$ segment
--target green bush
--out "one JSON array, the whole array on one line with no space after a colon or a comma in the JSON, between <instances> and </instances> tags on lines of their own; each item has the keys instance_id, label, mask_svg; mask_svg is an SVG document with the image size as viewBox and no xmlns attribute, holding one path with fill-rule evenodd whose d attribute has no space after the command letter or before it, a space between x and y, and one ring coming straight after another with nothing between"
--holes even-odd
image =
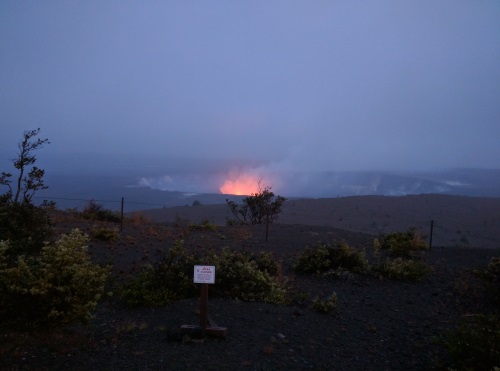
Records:
<instances>
[{"instance_id":1,"label":"green bush","mask_svg":"<svg viewBox=\"0 0 500 371\"><path fill-rule=\"evenodd\" d=\"M322 274L328 276L337 276L339 272L346 271L359 272L357 273L365 272L368 268L368 264L364 252L360 251L359 252L350 247L346 242L340 242L332 245L321 243L312 248L306 248L304 252L297 258L293 266L295 271L299 273L307 273ZM337 274L332 274L333 271Z\"/></svg>"},{"instance_id":2,"label":"green bush","mask_svg":"<svg viewBox=\"0 0 500 371\"><path fill-rule=\"evenodd\" d=\"M139 273L137 278L123 286L121 290L121 296L129 306L148 306L159 307L175 301L184 297L178 293L178 290L167 283L165 275L166 272L159 267L147 266Z\"/></svg>"},{"instance_id":3,"label":"green bush","mask_svg":"<svg viewBox=\"0 0 500 371\"><path fill-rule=\"evenodd\" d=\"M6 319L18 323L39 324L53 326L80 321L84 322L89 320L93 310L102 296L111 267L102 267L91 262L90 256L87 251L88 237L75 228L69 235L62 235L59 240L52 244L43 247L40 254L33 256L25 255L19 256L16 262L8 262L8 258L10 246L9 242L2 242L0 246L0 291L1 315Z\"/></svg>"},{"instance_id":4,"label":"green bush","mask_svg":"<svg viewBox=\"0 0 500 371\"><path fill-rule=\"evenodd\" d=\"M485 286L488 295L492 302L493 302L500 307L500 257L492 257L488 265L485 269L477 271L478 276L481 278Z\"/></svg>"},{"instance_id":5,"label":"green bush","mask_svg":"<svg viewBox=\"0 0 500 371\"><path fill-rule=\"evenodd\" d=\"M272 256L268 253L255 254L233 251L227 248L218 253L212 252L203 257L196 252L190 252L186 250L182 241L177 241L175 245L169 250L166 257L161 261L153 266L148 267L135 279L125 284L121 291L121 296L128 304L133 305L161 306L173 301L197 295L199 290L193 282L193 266L205 262L216 267L216 278L215 285L210 285L211 295L248 301L259 301L275 303L286 303L287 288L276 276L278 272L278 264L272 260Z\"/></svg>"},{"instance_id":6,"label":"green bush","mask_svg":"<svg viewBox=\"0 0 500 371\"><path fill-rule=\"evenodd\" d=\"M115 222L117 223L121 221L120 215L117 211L113 211L106 209L101 205L92 200L90 200L87 204L82 212L82 217L86 219L102 221Z\"/></svg>"},{"instance_id":7,"label":"green bush","mask_svg":"<svg viewBox=\"0 0 500 371\"><path fill-rule=\"evenodd\" d=\"M26 254L37 254L43 246L44 242L50 240L53 235L50 218L45 208L36 206L30 203L20 203L0 202L0 240L10 240L10 247L8 251L8 255L15 260L19 255Z\"/></svg>"},{"instance_id":8,"label":"green bush","mask_svg":"<svg viewBox=\"0 0 500 371\"><path fill-rule=\"evenodd\" d=\"M332 295L325 299L320 299L317 295L313 300L313 304L312 302L313 307L317 312L322 313L329 313L334 309L337 307L337 296L335 292Z\"/></svg>"},{"instance_id":9,"label":"green bush","mask_svg":"<svg viewBox=\"0 0 500 371\"><path fill-rule=\"evenodd\" d=\"M104 241L115 241L119 239L120 237L120 233L119 229L115 227L111 228L104 226L94 226L92 229L91 234L92 238Z\"/></svg>"},{"instance_id":10,"label":"green bush","mask_svg":"<svg viewBox=\"0 0 500 371\"><path fill-rule=\"evenodd\" d=\"M490 315L489 316L479 315L470 322L462 322L460 326L446 335L445 340L445 344L448 350L455 369L466 370L496 370L500 364L500 319L498 316Z\"/></svg>"},{"instance_id":11,"label":"green bush","mask_svg":"<svg viewBox=\"0 0 500 371\"><path fill-rule=\"evenodd\" d=\"M167 256L158 263L153 266L146 266L137 278L125 284L121 290L121 296L129 305L136 306L161 306L177 300L193 296L197 291L193 283L193 268L195 264L199 264L200 259L197 253L190 253L185 249L183 240L178 240L173 247L169 249Z\"/></svg>"},{"instance_id":12,"label":"green bush","mask_svg":"<svg viewBox=\"0 0 500 371\"><path fill-rule=\"evenodd\" d=\"M287 303L287 289L277 276L278 270L278 265L272 258L272 254L263 252L256 254L234 251L225 247L219 255L212 255L209 259L212 264L216 266L216 278L215 289L224 297L246 301L259 301L271 303Z\"/></svg>"},{"instance_id":13,"label":"green bush","mask_svg":"<svg viewBox=\"0 0 500 371\"><path fill-rule=\"evenodd\" d=\"M215 224L211 223L210 222L210 221L206 219L202 223L198 224L190 224L189 226L189 230L193 230L194 231L198 230L205 231L216 231L217 228Z\"/></svg>"},{"instance_id":14,"label":"green bush","mask_svg":"<svg viewBox=\"0 0 500 371\"><path fill-rule=\"evenodd\" d=\"M409 260L401 258L397 258L384 261L378 264L374 268L374 270L379 273L388 278L398 280L416 280L420 279L430 273L431 269L428 264L424 262L416 260Z\"/></svg>"},{"instance_id":15,"label":"green bush","mask_svg":"<svg viewBox=\"0 0 500 371\"><path fill-rule=\"evenodd\" d=\"M391 256L404 257L410 257L417 251L421 251L427 249L427 244L422 238L420 233L414 228L410 228L405 232L397 232L386 234L375 240L374 244L380 246L381 249L387 251Z\"/></svg>"}]
</instances>

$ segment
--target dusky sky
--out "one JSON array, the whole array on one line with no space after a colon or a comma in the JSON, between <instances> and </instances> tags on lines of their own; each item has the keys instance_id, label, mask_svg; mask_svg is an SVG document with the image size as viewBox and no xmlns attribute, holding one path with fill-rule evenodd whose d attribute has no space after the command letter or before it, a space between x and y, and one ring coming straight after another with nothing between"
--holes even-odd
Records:
<instances>
[{"instance_id":1,"label":"dusky sky","mask_svg":"<svg viewBox=\"0 0 500 371\"><path fill-rule=\"evenodd\" d=\"M238 165L254 161L261 170L302 171L393 169L411 170L456 167L498 168L500 156L500 2L496 0L332 1L49 1L1 1L0 6L0 152L13 153L24 130L39 127L52 143L43 150L56 161L63 156L111 156L127 158L152 156L168 163L188 160Z\"/></svg>"}]
</instances>

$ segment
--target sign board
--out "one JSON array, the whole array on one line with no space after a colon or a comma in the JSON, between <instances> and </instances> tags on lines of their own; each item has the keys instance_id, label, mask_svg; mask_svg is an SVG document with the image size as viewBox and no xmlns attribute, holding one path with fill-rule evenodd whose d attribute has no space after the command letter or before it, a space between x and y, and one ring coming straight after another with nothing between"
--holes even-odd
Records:
<instances>
[{"instance_id":1,"label":"sign board","mask_svg":"<svg viewBox=\"0 0 500 371\"><path fill-rule=\"evenodd\" d=\"M215 266L207 266L195 265L194 268L194 283L214 284L215 282Z\"/></svg>"}]
</instances>

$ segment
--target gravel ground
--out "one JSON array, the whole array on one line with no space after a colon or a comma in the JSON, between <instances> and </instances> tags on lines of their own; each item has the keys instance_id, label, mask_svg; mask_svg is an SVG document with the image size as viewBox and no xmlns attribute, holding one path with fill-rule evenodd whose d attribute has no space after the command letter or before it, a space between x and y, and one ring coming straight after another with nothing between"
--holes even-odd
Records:
<instances>
[{"instance_id":1,"label":"gravel ground","mask_svg":"<svg viewBox=\"0 0 500 371\"><path fill-rule=\"evenodd\" d=\"M209 314L215 324L228 328L226 338L209 337L201 340L180 336L179 327L184 324L197 324L199 320L198 298L182 300L164 307L132 309L124 307L115 296L98 305L94 319L87 327L77 326L48 333L41 332L24 333L6 329L0 342L0 368L8 370L29 369L64 369L87 370L93 369L172 370L297 370L305 369L324 370L419 370L445 367L448 361L446 351L438 339L461 320L484 309L483 297L471 270L487 264L491 257L500 255L498 250L474 248L433 248L425 257L434 270L429 276L418 282L393 281L377 277L350 274L338 280L293 274L290 265L294 257L306 247L321 241L345 240L349 245L370 252L373 236L327 227L299 225L272 225L267 243L263 227L219 227L216 232L187 232L184 225L127 225L120 241L112 243L93 242L90 249L96 261L113 262L117 280L140 269L143 263L156 261L174 240L183 236L186 246L196 248L202 246L216 248L227 246L248 251L272 251L275 259L283 261L285 272L293 282L296 290L307 294L307 299L296 301L289 306L211 298L209 302ZM337 309L328 314L317 313L312 307L310 299L317 295L324 296L337 293L338 301ZM56 226L62 231L76 226L88 231L92 227L84 222L61 219Z\"/></svg>"}]
</instances>

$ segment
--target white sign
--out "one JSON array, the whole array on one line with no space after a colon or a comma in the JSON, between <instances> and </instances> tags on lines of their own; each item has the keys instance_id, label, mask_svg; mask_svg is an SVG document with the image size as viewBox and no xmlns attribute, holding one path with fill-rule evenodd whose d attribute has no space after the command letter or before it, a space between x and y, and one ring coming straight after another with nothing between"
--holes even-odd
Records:
<instances>
[{"instance_id":1,"label":"white sign","mask_svg":"<svg viewBox=\"0 0 500 371\"><path fill-rule=\"evenodd\" d=\"M198 283L213 284L215 283L215 266L207 266L195 265L194 268L194 283Z\"/></svg>"}]
</instances>

